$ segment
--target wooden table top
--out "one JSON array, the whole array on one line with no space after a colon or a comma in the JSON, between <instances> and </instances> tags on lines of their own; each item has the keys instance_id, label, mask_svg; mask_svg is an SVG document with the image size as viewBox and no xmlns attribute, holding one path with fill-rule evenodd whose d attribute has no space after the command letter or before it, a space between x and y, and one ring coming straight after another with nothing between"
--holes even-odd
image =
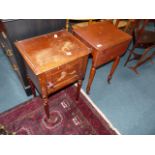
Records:
<instances>
[{"instance_id":1,"label":"wooden table top","mask_svg":"<svg viewBox=\"0 0 155 155\"><path fill-rule=\"evenodd\" d=\"M82 27L73 29L73 30L75 33L77 35L82 39L88 43L91 46L97 50L101 50L102 51L109 48L119 44L125 41L130 40L131 40L132 37L128 34L118 29L111 23L107 21L102 21L104 22L98 22L91 24L90 24L86 27Z\"/></svg>"},{"instance_id":2,"label":"wooden table top","mask_svg":"<svg viewBox=\"0 0 155 155\"><path fill-rule=\"evenodd\" d=\"M87 47L80 41L70 33L64 30L54 32L24 40L16 42L15 44L19 51L36 75L37 75L41 73L60 66L75 60L90 53L88 47Z\"/></svg>"}]
</instances>

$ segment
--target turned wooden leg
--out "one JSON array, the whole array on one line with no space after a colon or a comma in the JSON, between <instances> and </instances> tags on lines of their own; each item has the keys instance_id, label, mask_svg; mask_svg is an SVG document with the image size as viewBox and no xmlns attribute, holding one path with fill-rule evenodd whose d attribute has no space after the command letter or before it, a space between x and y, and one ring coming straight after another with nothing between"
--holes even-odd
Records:
<instances>
[{"instance_id":1,"label":"turned wooden leg","mask_svg":"<svg viewBox=\"0 0 155 155\"><path fill-rule=\"evenodd\" d=\"M28 81L32 92L33 96L36 97L36 94L35 87L32 81L29 77L28 75L27 77Z\"/></svg>"},{"instance_id":2,"label":"turned wooden leg","mask_svg":"<svg viewBox=\"0 0 155 155\"><path fill-rule=\"evenodd\" d=\"M128 57L124 65L125 67L129 61L136 59L138 59L139 55L139 54L134 53L134 51L138 44L138 42L136 42L133 46L129 53ZM132 59L130 59L132 55L133 54L134 54L134 58Z\"/></svg>"},{"instance_id":3,"label":"turned wooden leg","mask_svg":"<svg viewBox=\"0 0 155 155\"><path fill-rule=\"evenodd\" d=\"M92 66L90 73L88 82L86 90L86 93L89 94L90 88L94 78L96 72L96 68Z\"/></svg>"},{"instance_id":4,"label":"turned wooden leg","mask_svg":"<svg viewBox=\"0 0 155 155\"><path fill-rule=\"evenodd\" d=\"M48 99L49 98L45 97L43 99L43 103L45 112L48 119L50 118L49 110Z\"/></svg>"},{"instance_id":5,"label":"turned wooden leg","mask_svg":"<svg viewBox=\"0 0 155 155\"><path fill-rule=\"evenodd\" d=\"M124 66L126 66L128 62L129 62L131 57L133 53L133 50L131 50L125 63Z\"/></svg>"},{"instance_id":6,"label":"turned wooden leg","mask_svg":"<svg viewBox=\"0 0 155 155\"><path fill-rule=\"evenodd\" d=\"M129 55L124 65L125 67L129 61L132 54L133 53L129 53Z\"/></svg>"},{"instance_id":7,"label":"turned wooden leg","mask_svg":"<svg viewBox=\"0 0 155 155\"><path fill-rule=\"evenodd\" d=\"M115 60L110 71L109 76L108 74L108 79L107 80L109 84L115 71L119 63L120 59L119 55Z\"/></svg>"},{"instance_id":8,"label":"turned wooden leg","mask_svg":"<svg viewBox=\"0 0 155 155\"><path fill-rule=\"evenodd\" d=\"M79 99L80 91L82 84L82 80L79 80L78 82L77 89L77 93L76 100L78 100Z\"/></svg>"},{"instance_id":9,"label":"turned wooden leg","mask_svg":"<svg viewBox=\"0 0 155 155\"><path fill-rule=\"evenodd\" d=\"M139 71L138 73L137 68L149 60L151 60L155 55L155 53L153 53L148 56L147 56L151 49L155 47L155 45L152 46L146 49L145 50L138 61L137 61L136 65L129 67L129 68L135 72L137 74L139 74Z\"/></svg>"}]
</instances>

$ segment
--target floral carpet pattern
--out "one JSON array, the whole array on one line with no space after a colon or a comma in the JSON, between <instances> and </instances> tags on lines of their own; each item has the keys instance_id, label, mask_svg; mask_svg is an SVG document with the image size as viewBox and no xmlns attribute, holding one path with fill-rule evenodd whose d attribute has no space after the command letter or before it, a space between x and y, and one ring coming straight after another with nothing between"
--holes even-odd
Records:
<instances>
[{"instance_id":1,"label":"floral carpet pattern","mask_svg":"<svg viewBox=\"0 0 155 155\"><path fill-rule=\"evenodd\" d=\"M21 104L5 112L0 114L0 124L4 126L6 130L17 135L115 135L117 134L115 130L111 128L107 121L105 120L91 104L83 93L81 93L78 101L75 100L76 94L76 86L70 86L50 96L49 99L50 117L56 116L56 120L55 123L51 122L46 117L43 106L42 101L40 97L36 97L29 101Z\"/></svg>"}]
</instances>

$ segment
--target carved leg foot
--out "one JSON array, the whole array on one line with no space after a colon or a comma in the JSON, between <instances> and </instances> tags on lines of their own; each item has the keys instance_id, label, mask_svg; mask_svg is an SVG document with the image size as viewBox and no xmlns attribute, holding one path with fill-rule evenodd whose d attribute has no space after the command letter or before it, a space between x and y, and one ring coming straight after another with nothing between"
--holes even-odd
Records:
<instances>
[{"instance_id":1,"label":"carved leg foot","mask_svg":"<svg viewBox=\"0 0 155 155\"><path fill-rule=\"evenodd\" d=\"M60 122L61 118L58 113L54 112L51 112L50 117L49 118L45 117L44 120L47 126L51 127L56 125L56 124Z\"/></svg>"},{"instance_id":2,"label":"carved leg foot","mask_svg":"<svg viewBox=\"0 0 155 155\"><path fill-rule=\"evenodd\" d=\"M46 114L46 116L44 120L46 124L47 125L51 127L55 125L60 121L60 117L56 112L52 112L50 113L49 111L48 98L43 98L44 109Z\"/></svg>"}]
</instances>

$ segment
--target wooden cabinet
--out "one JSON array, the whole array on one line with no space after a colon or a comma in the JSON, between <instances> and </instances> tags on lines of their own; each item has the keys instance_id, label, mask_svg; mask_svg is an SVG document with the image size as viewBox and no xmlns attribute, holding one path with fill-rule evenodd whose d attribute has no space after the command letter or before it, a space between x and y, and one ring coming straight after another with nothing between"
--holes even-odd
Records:
<instances>
[{"instance_id":1,"label":"wooden cabinet","mask_svg":"<svg viewBox=\"0 0 155 155\"><path fill-rule=\"evenodd\" d=\"M85 74L88 56L90 52L88 48L80 41L70 33L64 30L51 33L16 42L15 44L25 61L27 66L27 70L30 81L31 88L35 95L34 87L37 88L43 99L43 103L48 119L50 116L48 109L48 95L55 92L60 89L64 88L66 86L75 82L78 82L77 93L77 99L79 94L83 79Z\"/></svg>"}]
</instances>

